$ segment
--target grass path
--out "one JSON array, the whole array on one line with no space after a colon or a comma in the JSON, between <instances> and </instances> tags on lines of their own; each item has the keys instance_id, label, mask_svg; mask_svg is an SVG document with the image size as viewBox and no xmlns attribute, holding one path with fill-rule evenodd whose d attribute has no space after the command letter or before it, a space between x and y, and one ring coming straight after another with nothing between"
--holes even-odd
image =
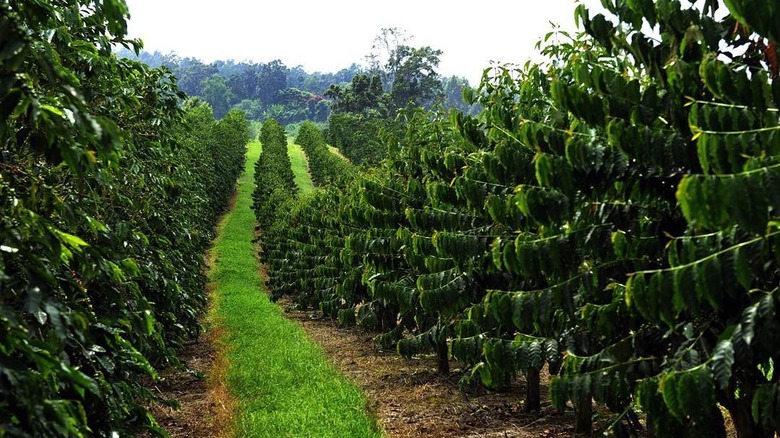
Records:
<instances>
[{"instance_id":1,"label":"grass path","mask_svg":"<svg viewBox=\"0 0 780 438\"><path fill-rule=\"evenodd\" d=\"M236 203L232 210L224 217L213 249L214 263L209 276L213 286L215 303L211 318L217 330L223 333L220 346L227 363L226 377L228 389L237 404L234 432L239 437L379 437L375 421L366 412L366 401L362 393L326 360L321 350L309 341L300 327L284 317L281 309L264 293L252 242L255 219L251 209L254 167L260 153L260 143L252 142L249 146L245 171L239 179Z\"/></svg>"},{"instance_id":2,"label":"grass path","mask_svg":"<svg viewBox=\"0 0 780 438\"><path fill-rule=\"evenodd\" d=\"M308 170L308 164L307 159L301 147L289 140L288 145L288 154L290 157L291 165L295 178L295 182L299 189L301 196L310 193L314 190L314 186Z\"/></svg>"},{"instance_id":3,"label":"grass path","mask_svg":"<svg viewBox=\"0 0 780 438\"><path fill-rule=\"evenodd\" d=\"M349 161L341 152L337 147L329 145L327 145L328 149L333 153L341 158L346 161Z\"/></svg>"}]
</instances>

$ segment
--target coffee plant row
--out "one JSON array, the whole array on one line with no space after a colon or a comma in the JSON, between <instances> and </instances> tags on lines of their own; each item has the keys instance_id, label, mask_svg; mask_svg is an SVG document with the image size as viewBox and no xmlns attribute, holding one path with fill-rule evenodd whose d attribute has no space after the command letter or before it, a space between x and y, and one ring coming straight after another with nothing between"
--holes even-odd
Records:
<instances>
[{"instance_id":1,"label":"coffee plant row","mask_svg":"<svg viewBox=\"0 0 780 438\"><path fill-rule=\"evenodd\" d=\"M199 334L198 313L205 307L203 254L212 237L216 219L225 208L243 164L248 131L243 114L234 112L215 122L209 106L193 100L184 102L171 73L114 56L111 48L118 44L138 50L141 43L126 39L127 5L120 0L56 2L37 0L1 0L0 5L0 436L73 437L98 436L130 436L142 428L164 435L145 407L155 396L146 388L161 367L178 366L177 350Z\"/></svg>"},{"instance_id":2,"label":"coffee plant row","mask_svg":"<svg viewBox=\"0 0 780 438\"><path fill-rule=\"evenodd\" d=\"M724 437L728 416L739 437L771 437L780 431L780 283L780 51L780 6L774 1L709 0L692 4L669 0L604 0L610 18L578 6L576 16L586 32L577 36L558 31L545 36L542 51L550 62L487 70L479 89L465 97L484 108L477 117L407 112L404 138L387 138L390 156L381 167L354 175L280 208L264 256L273 270L270 286L275 295L292 294L302 306L316 306L343 324L357 324L380 333L376 340L408 357L428 350L436 354L440 373L447 372L451 358L464 362L472 372L466 377L503 390L520 373L526 380L525 406L528 411L540 410L540 371L546 366L552 376L549 386L552 403L560 409L574 406L577 433L591 431L594 405L608 414L599 424L605 433L626 437L646 427L652 437Z\"/></svg>"},{"instance_id":3,"label":"coffee plant row","mask_svg":"<svg viewBox=\"0 0 780 438\"><path fill-rule=\"evenodd\" d=\"M281 209L280 207L286 201L295 197L297 191L287 147L287 138L284 128L274 119L267 119L263 124L259 137L262 147L261 155L255 165L255 188L253 192L253 207L261 230L268 230Z\"/></svg>"},{"instance_id":4,"label":"coffee plant row","mask_svg":"<svg viewBox=\"0 0 780 438\"><path fill-rule=\"evenodd\" d=\"M345 183L355 177L354 166L346 159L341 157L330 151L327 145L323 134L313 122L302 122L295 140L296 144L300 145L308 159L309 171L313 181L316 186L323 187L332 185L339 187L343 187Z\"/></svg>"}]
</instances>

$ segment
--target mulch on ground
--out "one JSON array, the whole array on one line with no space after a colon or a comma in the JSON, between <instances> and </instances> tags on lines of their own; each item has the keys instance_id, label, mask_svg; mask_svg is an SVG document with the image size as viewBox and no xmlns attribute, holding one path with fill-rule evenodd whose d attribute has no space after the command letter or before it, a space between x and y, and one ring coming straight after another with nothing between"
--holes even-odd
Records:
<instances>
[{"instance_id":1,"label":"mulch on ground","mask_svg":"<svg viewBox=\"0 0 780 438\"><path fill-rule=\"evenodd\" d=\"M201 335L198 340L187 345L180 358L185 367L183 369L169 368L161 372L159 379L148 386L153 394L166 400L175 400L180 407L168 406L163 403L154 403L149 408L161 427L173 437L180 438L200 438L220 436L220 427L217 423L218 413L225 406L219 406L216 398L209 394L211 385L206 376L211 372L216 357L216 353L210 336Z\"/></svg>"}]
</instances>

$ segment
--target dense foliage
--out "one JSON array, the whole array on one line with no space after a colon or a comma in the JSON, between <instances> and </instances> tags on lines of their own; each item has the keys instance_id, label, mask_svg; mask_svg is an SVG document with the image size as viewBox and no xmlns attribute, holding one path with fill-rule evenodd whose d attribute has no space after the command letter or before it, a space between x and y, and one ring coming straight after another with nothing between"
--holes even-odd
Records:
<instances>
[{"instance_id":1,"label":"dense foliage","mask_svg":"<svg viewBox=\"0 0 780 438\"><path fill-rule=\"evenodd\" d=\"M255 212L261 229L267 230L281 206L287 200L295 197L297 190L288 153L286 134L283 127L274 119L264 120L259 139L262 145L262 151L259 159L255 165L255 189L253 193L253 208Z\"/></svg>"},{"instance_id":2,"label":"dense foliage","mask_svg":"<svg viewBox=\"0 0 780 438\"><path fill-rule=\"evenodd\" d=\"M230 60L220 60L207 64L195 58L182 58L173 53L169 54L142 52L137 56L132 51L122 50L120 55L143 61L152 67L168 67L179 80L180 88L189 95L201 97L214 107L215 114L219 119L231 108L237 108L245 112L250 119L259 120L274 118L285 124L306 120L326 121L329 113L328 106L323 96L328 87L333 84L348 83L354 75L360 73L360 67L354 64L335 73L306 72L301 66L290 68L279 60L262 63L238 62Z\"/></svg>"},{"instance_id":3,"label":"dense foliage","mask_svg":"<svg viewBox=\"0 0 780 438\"><path fill-rule=\"evenodd\" d=\"M350 85L343 87L334 84L326 91L326 96L332 99L332 112L328 119L328 127L324 139L331 144L337 145L343 154L353 163L368 166L378 164L387 154L387 149L381 138L388 132L400 129L400 125L396 119L389 93L384 91L380 75L372 76L361 74L354 76Z\"/></svg>"},{"instance_id":4,"label":"dense foliage","mask_svg":"<svg viewBox=\"0 0 780 438\"><path fill-rule=\"evenodd\" d=\"M374 166L387 156L387 146L382 140L383 136L401 129L400 124L391 118L372 111L367 111L358 113L352 113L348 112L331 114L328 120L328 126L325 140L330 144L337 146L344 156L357 165Z\"/></svg>"},{"instance_id":5,"label":"dense foliage","mask_svg":"<svg viewBox=\"0 0 780 438\"><path fill-rule=\"evenodd\" d=\"M309 169L312 179L315 185L321 187L333 186L342 187L355 176L355 170L352 164L342 157L338 156L330 150L325 142L323 133L312 122L304 122L300 127L296 136L295 143L301 146L308 159Z\"/></svg>"},{"instance_id":6,"label":"dense foliage","mask_svg":"<svg viewBox=\"0 0 780 438\"><path fill-rule=\"evenodd\" d=\"M121 0L63 2L0 0L0 436L128 436L141 427L162 433L143 406L151 397L141 381L155 376L157 367L177 364L176 348L199 332L196 316L204 306L203 252L211 237L216 216L224 209L241 165L247 134L246 121L238 112L216 123L208 106L191 102L184 112L180 106L182 96L169 72L111 55L112 43L138 48L138 42L125 40L127 8Z\"/></svg>"},{"instance_id":7,"label":"dense foliage","mask_svg":"<svg viewBox=\"0 0 780 438\"><path fill-rule=\"evenodd\" d=\"M415 48L402 43L390 44L387 40L397 34L398 29L390 28L384 30L377 38L385 43L388 59L383 66L374 58L373 66L367 74L356 74L348 86L333 84L324 95L332 100L325 140L336 146L354 163L362 165L376 165L388 155L387 146L381 138L400 134L404 128L403 112L417 107L430 108L457 108L473 114L478 106L474 103L464 103L463 92L471 88L465 80L454 77L442 80L437 71L441 51L427 47Z\"/></svg>"},{"instance_id":8,"label":"dense foliage","mask_svg":"<svg viewBox=\"0 0 780 438\"><path fill-rule=\"evenodd\" d=\"M279 60L261 63L227 60L220 60L207 64L197 59L169 54L141 52L137 55L131 50L124 49L119 52L121 56L139 60L153 67L167 67L178 78L180 89L189 95L201 97L212 106L216 117L220 118L231 108L241 109L252 120L274 119L285 125L306 120L324 122L329 118L331 101L326 97L327 90L332 86L344 87L349 85L355 76L367 73L366 69L355 63L334 73L308 72L300 66L290 67ZM428 48L417 49L406 46L405 51L397 56L392 67L406 76L407 82L398 84L394 96L400 107L406 106L407 100L422 97L426 104L438 97L445 107L453 106L468 109L461 97L462 88L468 84L465 79L455 76L444 78L425 68L431 64L428 60L435 59L437 63L441 52ZM392 81L382 85L391 92Z\"/></svg>"},{"instance_id":9,"label":"dense foliage","mask_svg":"<svg viewBox=\"0 0 780 438\"><path fill-rule=\"evenodd\" d=\"M376 340L406 356L433 349L439 358L439 370L446 373L452 356L471 366L471 376L492 388L505 388L519 372L527 379L526 409L539 410L540 370L546 366L551 372L550 396L559 410L574 405L578 433L591 430L593 402L604 412L604 431L625 437L645 425L654 436L724 436L727 412L739 437L771 437L780 430L780 374L776 372L780 349L777 174L780 93L777 6L772 2L726 1L727 9L714 1L685 5L675 1L603 1L613 18L592 16L581 5L576 12L586 32L581 36L551 35L544 50L551 62L487 73L473 98L484 110L476 117L456 113L446 118L418 111L406 113L405 134L384 139L390 155L379 168L362 174L342 189L332 188L300 202L278 219L277 229L287 234L265 255L276 272L276 293L293 293L302 305L315 305L344 324L358 324L381 333Z\"/></svg>"}]
</instances>

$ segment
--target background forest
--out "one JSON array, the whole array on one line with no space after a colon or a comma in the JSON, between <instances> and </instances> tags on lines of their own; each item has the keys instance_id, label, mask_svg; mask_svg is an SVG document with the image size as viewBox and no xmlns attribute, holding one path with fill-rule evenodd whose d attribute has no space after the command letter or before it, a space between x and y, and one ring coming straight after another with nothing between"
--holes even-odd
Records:
<instances>
[{"instance_id":1,"label":"background forest","mask_svg":"<svg viewBox=\"0 0 780 438\"><path fill-rule=\"evenodd\" d=\"M120 56L141 61L153 68L168 68L177 79L180 90L191 96L199 97L210 105L217 120L231 109L241 110L250 122L250 136L255 137L259 132L261 121L271 118L286 126L288 132L294 136L303 120L318 123L325 131L326 141L338 145L344 155L357 164L374 165L387 155L386 146L380 141L379 132L400 134L403 124L396 119L400 111L416 107L447 110L452 108L475 115L480 105L464 103L463 88L471 88L466 78L454 76L442 77L437 70L443 52L427 46L417 48L408 44L411 39L401 28L383 28L374 40L371 52L365 57L366 65L353 64L334 73L307 72L301 66L289 67L279 60L262 63L228 60L218 60L208 64L194 58L182 58L174 53L119 51Z\"/></svg>"},{"instance_id":2,"label":"background forest","mask_svg":"<svg viewBox=\"0 0 780 438\"><path fill-rule=\"evenodd\" d=\"M398 107L404 107L411 101L429 107L440 105L445 108L454 107L466 112L474 109L462 101L462 89L469 84L466 78L457 76L443 77L436 71L442 52L428 47L416 48L408 45L409 38L399 28L382 29L375 41L374 49L366 58L368 66L355 63L336 72L308 72L301 66L288 66L278 59L265 62L222 60L207 63L195 58L179 56L175 53L147 52L142 50L137 56L132 50L121 49L119 56L139 60L153 68L166 67L177 77L180 90L191 96L199 96L211 105L217 118L221 118L230 108L243 110L249 119L261 121L267 118L274 118L284 125L305 121L326 122L330 113L329 102L336 96L328 93L333 86L340 90L351 85L356 76L377 77L381 80L382 93L387 93L389 102Z\"/></svg>"}]
</instances>

